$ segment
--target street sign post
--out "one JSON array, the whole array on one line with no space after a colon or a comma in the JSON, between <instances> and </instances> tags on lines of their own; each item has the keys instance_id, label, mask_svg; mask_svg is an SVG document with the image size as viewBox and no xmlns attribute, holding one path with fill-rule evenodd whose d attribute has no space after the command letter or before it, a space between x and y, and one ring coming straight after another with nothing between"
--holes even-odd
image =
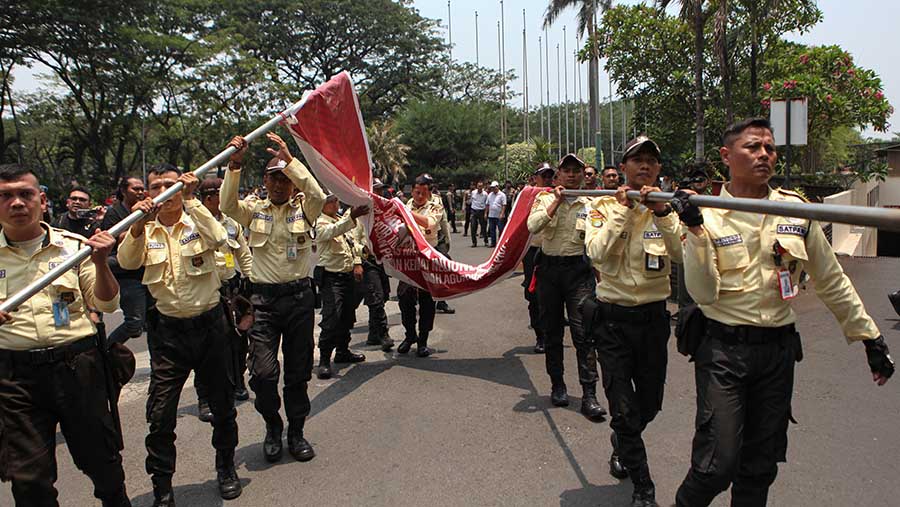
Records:
<instances>
[{"instance_id":1,"label":"street sign post","mask_svg":"<svg viewBox=\"0 0 900 507\"><path fill-rule=\"evenodd\" d=\"M789 98L791 99L772 100L770 107L770 122L772 126L776 146L785 146L785 175L784 188L791 188L791 172L792 146L802 146L807 144L808 126L808 102L806 98Z\"/></svg>"}]
</instances>

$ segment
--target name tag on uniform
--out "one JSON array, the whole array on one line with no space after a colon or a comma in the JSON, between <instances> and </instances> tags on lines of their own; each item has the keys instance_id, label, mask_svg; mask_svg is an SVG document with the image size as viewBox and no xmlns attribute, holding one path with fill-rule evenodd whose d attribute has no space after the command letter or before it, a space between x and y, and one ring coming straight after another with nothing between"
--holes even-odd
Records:
<instances>
[{"instance_id":1,"label":"name tag on uniform","mask_svg":"<svg viewBox=\"0 0 900 507\"><path fill-rule=\"evenodd\" d=\"M645 266L648 271L659 271L663 269L664 263L660 256L650 254L646 254L646 259Z\"/></svg>"},{"instance_id":2,"label":"name tag on uniform","mask_svg":"<svg viewBox=\"0 0 900 507\"><path fill-rule=\"evenodd\" d=\"M798 287L793 285L790 270L783 268L777 270L780 295L782 300L787 300L792 299L797 296L799 289Z\"/></svg>"},{"instance_id":3,"label":"name tag on uniform","mask_svg":"<svg viewBox=\"0 0 900 507\"><path fill-rule=\"evenodd\" d=\"M180 242L181 245L185 245L190 242L194 240L200 239L200 235L196 232L192 232L191 234L183 236Z\"/></svg>"},{"instance_id":4,"label":"name tag on uniform","mask_svg":"<svg viewBox=\"0 0 900 507\"><path fill-rule=\"evenodd\" d=\"M660 239L663 237L661 232L659 231L645 231L643 234L643 239Z\"/></svg>"},{"instance_id":5,"label":"name tag on uniform","mask_svg":"<svg viewBox=\"0 0 900 507\"><path fill-rule=\"evenodd\" d=\"M165 244L163 243L151 241L147 243L147 249L165 249Z\"/></svg>"},{"instance_id":6,"label":"name tag on uniform","mask_svg":"<svg viewBox=\"0 0 900 507\"><path fill-rule=\"evenodd\" d=\"M0 269L0 279L5 279L6 277L6 270L4 269Z\"/></svg>"},{"instance_id":7,"label":"name tag on uniform","mask_svg":"<svg viewBox=\"0 0 900 507\"><path fill-rule=\"evenodd\" d=\"M288 245L286 249L286 257L288 261L296 261L298 258L298 247L295 245Z\"/></svg>"},{"instance_id":8,"label":"name tag on uniform","mask_svg":"<svg viewBox=\"0 0 900 507\"><path fill-rule=\"evenodd\" d=\"M782 224L778 224L776 231L779 234L783 234L794 235L804 237L807 235L808 231L807 227L800 225Z\"/></svg>"},{"instance_id":9,"label":"name tag on uniform","mask_svg":"<svg viewBox=\"0 0 900 507\"><path fill-rule=\"evenodd\" d=\"M289 224L303 219L304 217L303 213L297 213L299 214L290 215L286 217L286 222L289 223Z\"/></svg>"},{"instance_id":10,"label":"name tag on uniform","mask_svg":"<svg viewBox=\"0 0 900 507\"><path fill-rule=\"evenodd\" d=\"M253 215L253 219L260 219L269 222L273 220L273 218L271 215L267 215L261 212L254 212Z\"/></svg>"},{"instance_id":11,"label":"name tag on uniform","mask_svg":"<svg viewBox=\"0 0 900 507\"><path fill-rule=\"evenodd\" d=\"M713 244L717 247L721 247L734 245L743 243L742 235L738 234L717 238L713 238Z\"/></svg>"}]
</instances>

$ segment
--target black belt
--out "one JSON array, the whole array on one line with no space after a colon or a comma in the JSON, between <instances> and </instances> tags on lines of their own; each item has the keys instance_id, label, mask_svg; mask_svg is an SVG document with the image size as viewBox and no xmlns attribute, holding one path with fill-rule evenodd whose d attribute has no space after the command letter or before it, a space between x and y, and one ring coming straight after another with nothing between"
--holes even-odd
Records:
<instances>
[{"instance_id":1,"label":"black belt","mask_svg":"<svg viewBox=\"0 0 900 507\"><path fill-rule=\"evenodd\" d=\"M552 266L555 265L560 265L587 264L586 258L582 255L566 256L552 256L543 254L539 263Z\"/></svg>"},{"instance_id":2,"label":"black belt","mask_svg":"<svg viewBox=\"0 0 900 507\"><path fill-rule=\"evenodd\" d=\"M648 323L655 319L666 317L666 305L665 301L661 301L649 303L632 307L628 307L610 303L598 301L598 305L601 311L602 319L607 320L637 323Z\"/></svg>"},{"instance_id":3,"label":"black belt","mask_svg":"<svg viewBox=\"0 0 900 507\"><path fill-rule=\"evenodd\" d=\"M0 357L11 358L14 363L30 365L34 366L53 363L70 359L79 354L97 348L97 343L96 336L92 335L67 344L56 347L27 350L20 351L0 349Z\"/></svg>"},{"instance_id":4,"label":"black belt","mask_svg":"<svg viewBox=\"0 0 900 507\"><path fill-rule=\"evenodd\" d=\"M326 276L340 278L352 278L353 274L352 271L348 272L332 272L325 270L323 270L323 277Z\"/></svg>"},{"instance_id":5,"label":"black belt","mask_svg":"<svg viewBox=\"0 0 900 507\"><path fill-rule=\"evenodd\" d=\"M778 341L796 332L794 324L777 327L762 327L746 325L733 326L709 319L707 326L707 331L710 336L728 344L747 344L752 345L769 343Z\"/></svg>"},{"instance_id":6,"label":"black belt","mask_svg":"<svg viewBox=\"0 0 900 507\"><path fill-rule=\"evenodd\" d=\"M311 283L309 278L302 278L291 282L270 284L266 283L252 283L252 293L258 295L268 297L279 297L293 294L311 287Z\"/></svg>"},{"instance_id":7,"label":"black belt","mask_svg":"<svg viewBox=\"0 0 900 507\"><path fill-rule=\"evenodd\" d=\"M176 326L181 330L187 331L197 329L209 329L209 324L221 318L224 314L221 303L218 303L215 307L194 317L181 318L168 316L160 313L160 323L172 326Z\"/></svg>"}]
</instances>

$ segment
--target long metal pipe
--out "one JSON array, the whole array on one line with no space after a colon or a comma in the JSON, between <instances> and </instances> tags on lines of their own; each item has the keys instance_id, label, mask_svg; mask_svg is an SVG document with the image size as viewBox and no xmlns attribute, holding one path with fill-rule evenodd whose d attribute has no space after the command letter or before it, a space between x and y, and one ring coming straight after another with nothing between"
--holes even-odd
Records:
<instances>
[{"instance_id":1,"label":"long metal pipe","mask_svg":"<svg viewBox=\"0 0 900 507\"><path fill-rule=\"evenodd\" d=\"M90 246L84 246L63 262L0 304L0 311L12 311L48 285L57 278L89 256L92 250ZM305 98L294 104L284 111L274 116L269 120L244 137L249 142L266 133L287 117L293 116L305 103ZM236 150L232 146L224 150L195 170L193 174L200 178L211 169L218 166L224 161ZM142 217L143 212L135 211L107 231L115 237L124 232ZM179 181L152 200L155 204L159 204L171 198L182 189L183 185Z\"/></svg>"},{"instance_id":2,"label":"long metal pipe","mask_svg":"<svg viewBox=\"0 0 900 507\"><path fill-rule=\"evenodd\" d=\"M698 195L691 195L690 202L697 206L791 217L803 218L821 221L872 227L887 230L900 231L900 209L846 205L789 202L760 199ZM615 195L616 190L566 190L562 193L567 196L585 196L594 197ZM649 201L666 202L673 200L674 194L670 192L650 192L647 197ZM640 191L628 191L627 196L634 200L640 200Z\"/></svg>"}]
</instances>

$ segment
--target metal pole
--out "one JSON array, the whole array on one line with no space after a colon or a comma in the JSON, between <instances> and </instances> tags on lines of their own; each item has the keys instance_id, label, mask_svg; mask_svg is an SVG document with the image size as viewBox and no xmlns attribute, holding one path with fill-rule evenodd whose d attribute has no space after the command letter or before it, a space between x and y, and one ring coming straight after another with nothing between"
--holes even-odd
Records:
<instances>
[{"instance_id":1,"label":"metal pole","mask_svg":"<svg viewBox=\"0 0 900 507\"><path fill-rule=\"evenodd\" d=\"M557 84L558 106L558 155L558 159L562 159L562 111L561 88L560 65L559 43L556 44L557 56Z\"/></svg>"},{"instance_id":2,"label":"metal pole","mask_svg":"<svg viewBox=\"0 0 900 507\"><path fill-rule=\"evenodd\" d=\"M573 100L577 103L573 112L573 140L574 148L573 152L577 154L579 142L578 133L578 119L577 74L577 52L573 50Z\"/></svg>"},{"instance_id":3,"label":"metal pole","mask_svg":"<svg viewBox=\"0 0 900 507\"><path fill-rule=\"evenodd\" d=\"M820 221L874 227L885 230L900 231L900 209L861 206L775 201L760 199L698 195L691 195L689 201L697 206L780 216L803 218ZM616 190L566 190L562 193L567 196L583 196L594 197L615 195ZM669 202L675 195L670 192L652 192L648 194L648 201L659 202ZM641 200L640 191L627 191L628 199Z\"/></svg>"},{"instance_id":4,"label":"metal pole","mask_svg":"<svg viewBox=\"0 0 900 507\"><path fill-rule=\"evenodd\" d=\"M92 250L90 246L84 246L63 262L0 304L0 311L12 311L70 269L88 257ZM244 137L250 142L273 128L286 117L291 116L304 105L305 99L295 103L283 112L276 115ZM232 146L222 151L193 172L199 179L206 173L224 161L236 150ZM140 219L143 214L141 211L135 211L107 231L115 237L124 232ZM183 185L179 181L152 200L155 204L159 204L171 198L182 189Z\"/></svg>"},{"instance_id":5,"label":"metal pole","mask_svg":"<svg viewBox=\"0 0 900 507\"><path fill-rule=\"evenodd\" d=\"M452 61L452 49L453 45L452 40L452 33L451 10L451 0L447 0L448 16L448 54Z\"/></svg>"},{"instance_id":6,"label":"metal pole","mask_svg":"<svg viewBox=\"0 0 900 507\"><path fill-rule=\"evenodd\" d=\"M578 64L576 55L576 68L578 72L578 95L581 138L581 144L583 148L587 148L586 134L586 127L584 121L585 114L584 107L582 81L582 66Z\"/></svg>"},{"instance_id":7,"label":"metal pole","mask_svg":"<svg viewBox=\"0 0 900 507\"><path fill-rule=\"evenodd\" d=\"M142 182L146 185L147 172L146 165L146 133L144 123L144 119L141 115L141 152L142 174Z\"/></svg>"},{"instance_id":8,"label":"metal pole","mask_svg":"<svg viewBox=\"0 0 900 507\"><path fill-rule=\"evenodd\" d=\"M540 126L541 138L546 139L544 125L544 102L543 79L543 74L542 37L538 36L539 50L538 54L539 60L539 75L540 91L539 95L540 101Z\"/></svg>"},{"instance_id":9,"label":"metal pole","mask_svg":"<svg viewBox=\"0 0 900 507\"><path fill-rule=\"evenodd\" d=\"M545 63L544 67L546 75L546 104L547 110L546 114L547 124L547 138L548 142L552 143L551 112L550 110L551 102L550 88L551 84L549 74L550 65L549 64L549 41L547 29L545 27L544 32L544 50L545 54L544 63Z\"/></svg>"},{"instance_id":10,"label":"metal pole","mask_svg":"<svg viewBox=\"0 0 900 507\"><path fill-rule=\"evenodd\" d=\"M475 14L475 38L476 60L476 66L480 66L479 53L479 45L478 22L478 12L476 9Z\"/></svg>"},{"instance_id":11,"label":"metal pole","mask_svg":"<svg viewBox=\"0 0 900 507\"><path fill-rule=\"evenodd\" d=\"M523 28L522 32L523 40L523 142L527 142L529 138L528 125L529 108L528 105L528 82L527 59L526 17L525 14L525 9L522 10L523 18Z\"/></svg>"},{"instance_id":12,"label":"metal pole","mask_svg":"<svg viewBox=\"0 0 900 507\"><path fill-rule=\"evenodd\" d=\"M568 65L564 60L560 60L563 66L564 83L565 109L566 144L565 153L571 153L570 147L571 149L569 134L569 115L568 92ZM563 29L563 58L565 58L567 54L566 26L564 24Z\"/></svg>"},{"instance_id":13,"label":"metal pole","mask_svg":"<svg viewBox=\"0 0 900 507\"><path fill-rule=\"evenodd\" d=\"M609 134L610 142L610 164L615 165L615 161L614 134L614 119L613 100L613 96L611 76L608 75L609 93L610 130Z\"/></svg>"}]
</instances>

